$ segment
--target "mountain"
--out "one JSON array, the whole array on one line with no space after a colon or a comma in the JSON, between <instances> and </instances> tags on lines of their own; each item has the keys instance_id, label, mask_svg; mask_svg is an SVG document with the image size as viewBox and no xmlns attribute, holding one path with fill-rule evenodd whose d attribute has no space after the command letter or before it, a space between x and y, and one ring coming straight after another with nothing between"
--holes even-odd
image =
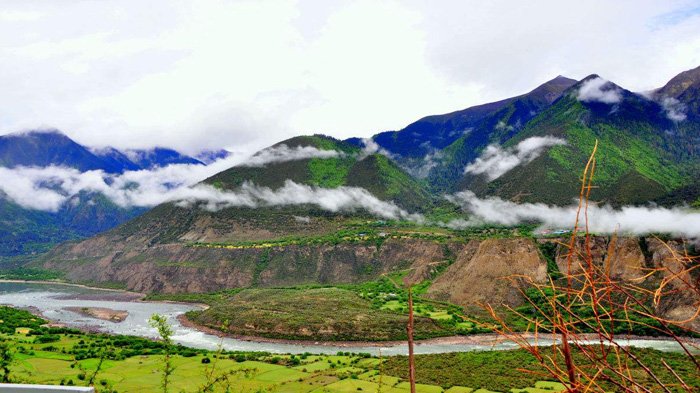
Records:
<instances>
[{"instance_id":1,"label":"mountain","mask_svg":"<svg viewBox=\"0 0 700 393\"><path fill-rule=\"evenodd\" d=\"M283 254L279 263L289 263L288 269L303 263L293 258L317 259L308 253L320 252L327 241L345 242L344 238L361 237L374 226L383 222L359 207L354 211L332 212L313 205L284 204L279 206L231 207L215 210L196 204L164 203L142 215L98 236L76 243L66 243L42 259L56 268L75 259L106 264L103 273L116 275L111 278L119 282L126 271L156 271L161 268L152 264L163 263L163 269L179 268L179 261L184 261L193 266L222 263L229 251L216 245L247 244L251 242L285 242L289 244L315 237L330 239L320 241L316 250L300 246L297 256ZM377 154L366 155L362 150L348 143L324 136L315 135L297 137L275 144L252 157L250 163L241 164L208 178L203 182L219 190L235 192L245 185L279 190L291 181L297 184L328 189L355 195L358 187L362 187L380 200L393 203L411 212L430 210L435 202L424 186L383 155ZM247 269L266 258L265 248L244 251L237 262L225 262L232 269ZM274 159L261 164L263 157L276 157L275 151L298 151L326 152L326 156L284 160ZM349 258L346 263L352 263L354 248L344 250L326 251L335 258ZM176 284L156 283L149 276L140 284L141 288L152 290L154 285L161 289ZM355 267L369 276L378 274L376 269L363 263ZM200 280L199 284L191 283L192 288L213 288L207 280ZM342 275L342 271L328 265L328 272ZM308 275L305 280L311 283L320 271ZM391 260L395 263L409 256L392 256ZM112 267L117 265L127 268L116 273ZM340 194L326 198L341 199L346 198ZM287 194L278 198L293 199L294 195ZM241 275L229 278L242 280L247 276ZM442 245L435 250L442 256ZM367 263L379 263L370 258ZM348 273L347 280L355 276ZM90 280L101 280L93 276Z\"/></svg>"},{"instance_id":2,"label":"mountain","mask_svg":"<svg viewBox=\"0 0 700 393\"><path fill-rule=\"evenodd\" d=\"M700 67L680 74L651 94L636 94L601 78L594 74L578 81L560 76L523 95L446 114L422 118L400 131L382 132L371 138L390 154L392 159L415 176L425 179L432 193L439 194L471 189L479 196L496 196L526 202L539 202L567 204L578 195L579 176L596 139L601 142L598 154L599 165L596 180L599 186L592 194L595 199L615 205L628 204L642 204L652 200L679 203L694 203L700 196L688 192L693 189L694 174L700 167L700 122L698 116L700 71ZM501 156L492 158L502 164L504 159L517 160L518 142L531 143L536 140L528 138L555 138L562 141L563 145L545 146L542 154L533 154L500 175L473 170L467 173L466 168L487 152L488 145L499 146ZM607 95L599 99L578 99L581 88L592 82L593 95L599 87ZM362 141L356 138L347 141L361 146Z\"/></svg>"},{"instance_id":3,"label":"mountain","mask_svg":"<svg viewBox=\"0 0 700 393\"><path fill-rule=\"evenodd\" d=\"M173 164L188 164L203 165L203 162L191 157L182 154L172 149L160 147L156 147L151 149L135 149L125 150L124 153L129 159L132 162L142 169L152 169L158 167L162 167Z\"/></svg>"},{"instance_id":4,"label":"mountain","mask_svg":"<svg viewBox=\"0 0 700 393\"><path fill-rule=\"evenodd\" d=\"M486 301L522 304L522 288L515 289L503 278L519 274L543 283L565 248L550 240L522 236L522 228L473 228L463 231L439 227L429 221L436 217L465 217L444 202L445 194L468 189L480 196L562 205L570 203L578 194L581 172L595 144L599 140L593 200L614 205L698 203L697 175L700 165L697 123L691 116L681 120L658 94L639 95L593 74L579 81L558 77L524 95L448 114L424 118L400 131L375 135L372 140L385 149L371 155L358 138L342 141L319 135L294 137L258 152L247 162L214 175L202 182L215 190L212 199L216 201L247 201L241 190L254 189L279 203L257 203L250 198L249 207L224 207L190 201L163 204L115 228L88 239L63 243L34 261L31 266L63 272L68 279L80 282L116 283L130 289L149 292L209 292L232 288L361 282L410 269L404 280L426 284L426 293L435 299L465 305ZM390 202L409 212L424 213L425 221L384 220L362 209L331 212L329 208L346 194L313 204L295 204L297 194L312 190L356 192L359 186L383 202ZM634 279L642 266L652 266L664 250L645 246L650 239L625 238L613 271L621 277ZM596 248L603 255L614 250L605 237ZM685 84L676 101L692 90L692 84ZM287 189L285 194L275 193L292 183L307 186ZM421 173L416 170L430 161L431 168ZM464 170L478 164L486 171Z\"/></svg>"},{"instance_id":5,"label":"mountain","mask_svg":"<svg viewBox=\"0 0 700 393\"><path fill-rule=\"evenodd\" d=\"M121 173L125 171L162 167L172 164L190 164L203 165L201 161L168 148L158 147L150 149L132 149L121 151L111 147L99 148L91 148L79 144L58 130L50 129L21 132L0 136L0 166L12 168L22 166L46 167L52 165L73 168L83 172L90 170L102 170L107 173Z\"/></svg>"},{"instance_id":6,"label":"mountain","mask_svg":"<svg viewBox=\"0 0 700 393\"><path fill-rule=\"evenodd\" d=\"M559 97L563 91L572 86L576 81L559 75L526 94L446 114L425 117L398 131L385 132L375 135L372 139L383 148L390 152L398 162L405 166L413 173L425 177L436 190L444 191L450 189L450 184L458 178L459 174L454 168L464 165L475 157L472 152L493 140L504 141L513 136L530 120ZM456 151L453 146L468 145L470 150ZM435 162L449 161L451 163L439 165Z\"/></svg>"},{"instance_id":7,"label":"mountain","mask_svg":"<svg viewBox=\"0 0 700 393\"><path fill-rule=\"evenodd\" d=\"M597 75L591 75L571 87L556 101L532 120L516 135L503 143L504 148L513 148L518 143L533 137L559 137L565 144L552 147L533 160L517 167L494 180L490 180L483 175L465 173L458 183L458 189L470 189L483 196L496 195L502 198L516 198L522 201L568 204L577 194L581 169L592 151L595 140L599 141L595 179L597 187L592 193L592 199L617 205L646 203L691 183L696 170L700 169L700 147L695 136L677 124L659 102L631 92L608 81L602 88L616 97L615 102L587 101L577 97L585 84L600 80Z\"/></svg>"},{"instance_id":8,"label":"mountain","mask_svg":"<svg viewBox=\"0 0 700 393\"><path fill-rule=\"evenodd\" d=\"M691 70L685 71L673 78L665 85L661 88L655 91L655 95L658 99L663 101L664 98L671 98L676 100L680 103L679 112L690 120L700 120L700 66ZM673 106L673 100L669 103Z\"/></svg>"},{"instance_id":9,"label":"mountain","mask_svg":"<svg viewBox=\"0 0 700 393\"><path fill-rule=\"evenodd\" d=\"M444 149L465 134L473 134L487 128L492 129L498 126L499 122L503 122L504 127L518 127L523 125L539 111L553 102L565 90L577 81L561 76L559 76L539 86L527 94L473 107L442 115L427 116L411 124L399 131L384 132L374 136L373 140L390 152L396 155L410 157L423 156L433 149Z\"/></svg>"},{"instance_id":10,"label":"mountain","mask_svg":"<svg viewBox=\"0 0 700 393\"><path fill-rule=\"evenodd\" d=\"M48 212L23 208L0 194L0 262L22 256L37 254L48 251L57 244L68 240L81 239L111 228L142 213L146 209L138 208L121 208L100 194L92 194L82 193L69 202L57 212Z\"/></svg>"},{"instance_id":11,"label":"mountain","mask_svg":"<svg viewBox=\"0 0 700 393\"><path fill-rule=\"evenodd\" d=\"M213 150L209 149L205 149L194 156L195 159L207 165L212 163L215 161L223 159L230 157L232 153L228 151L223 149Z\"/></svg>"},{"instance_id":12,"label":"mountain","mask_svg":"<svg viewBox=\"0 0 700 393\"><path fill-rule=\"evenodd\" d=\"M17 133L0 136L0 166L8 167L27 166L45 167L51 165L71 167L81 171L96 170L103 170L108 173L119 173L125 169L116 162L111 160L104 160L94 154L87 148L77 143L58 130L41 130Z\"/></svg>"},{"instance_id":13,"label":"mountain","mask_svg":"<svg viewBox=\"0 0 700 393\"><path fill-rule=\"evenodd\" d=\"M277 191L289 180L297 184L333 189L343 186L364 188L381 200L390 201L409 211L419 211L429 209L434 202L424 186L411 177L389 159L379 154L363 156L359 149L347 143L324 136L316 135L295 137L272 146L259 153L282 147L288 148L309 147L324 151L337 151L339 156L323 158L304 158L281 162L271 162L257 166L238 165L217 174L202 182L220 190L234 192L247 183ZM372 216L361 210L351 213L332 213L310 205L294 205L251 208L243 207L233 207L216 210L207 209L197 205L185 206L174 203L165 203L154 208L138 218L124 224L104 235L110 238L115 243L129 239L136 246L141 240L149 244L159 244L193 242L230 242L272 239L297 235L308 235L321 234L336 230L347 218L357 217L372 220Z\"/></svg>"},{"instance_id":14,"label":"mountain","mask_svg":"<svg viewBox=\"0 0 700 393\"><path fill-rule=\"evenodd\" d=\"M399 206L412 210L421 210L431 198L426 189L391 160L380 154L370 154L358 160L361 150L351 144L321 135L295 137L273 145L268 149L274 149L283 145L290 148L305 147L312 147L322 150L333 150L341 153L339 157L303 159L283 162L274 162L261 167L237 166L220 173L205 181L226 189L234 189L246 181L250 181L257 185L279 189L287 179L300 184L306 184L326 188L334 188L342 186L362 187L380 199L395 201Z\"/></svg>"},{"instance_id":15,"label":"mountain","mask_svg":"<svg viewBox=\"0 0 700 393\"><path fill-rule=\"evenodd\" d=\"M0 255L0 259L44 252L59 242L87 237L111 228L144 212L144 208L122 208L101 194L82 192L70 200L56 212L37 211L21 207L0 192ZM53 129L17 133L0 136L0 167L14 168L21 166L39 167L58 166L76 169L81 172L99 170L109 174L120 174L126 172L166 166L172 164L183 164L204 165L201 161L173 150L159 147L151 149L121 151L111 147L93 148L81 145L59 131ZM222 157L224 153L218 152L211 157Z\"/></svg>"},{"instance_id":16,"label":"mountain","mask_svg":"<svg viewBox=\"0 0 700 393\"><path fill-rule=\"evenodd\" d=\"M116 168L119 168L118 172L130 171L142 169L140 165L134 162L124 153L112 147L105 147L103 148L94 148L90 149L93 154L101 159L105 163Z\"/></svg>"}]
</instances>

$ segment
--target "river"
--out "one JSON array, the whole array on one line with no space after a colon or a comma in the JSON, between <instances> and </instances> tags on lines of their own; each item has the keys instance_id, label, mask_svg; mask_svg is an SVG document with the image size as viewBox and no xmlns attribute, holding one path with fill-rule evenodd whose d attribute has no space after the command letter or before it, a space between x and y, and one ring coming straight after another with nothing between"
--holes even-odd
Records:
<instances>
[{"instance_id":1,"label":"river","mask_svg":"<svg viewBox=\"0 0 700 393\"><path fill-rule=\"evenodd\" d=\"M336 344L267 342L246 341L232 338L222 338L184 326L177 320L178 316L190 310L198 309L196 305L161 302L150 302L136 301L135 294L119 291L111 291L63 284L39 283L0 282L0 304L10 305L20 308L33 308L41 313L45 318L71 327L92 329L110 333L140 336L152 338L156 337L156 331L148 325L148 318L155 313L165 316L174 329L174 342L191 347L209 349L216 349L221 344L225 350L252 351L264 351L274 353L315 353L333 354L339 351L364 352L389 356L408 353L406 344L395 344L379 346L349 346ZM491 335L483 335L451 340L433 340L415 345L415 353L420 354L458 352L481 350L503 350L517 348L517 344L497 339ZM97 307L128 311L129 315L124 321L118 323L102 320L67 310L66 308L94 308ZM664 351L676 352L682 350L675 341L654 339L630 339L617 341L623 345L653 348ZM538 345L551 344L553 340L546 338L539 338Z\"/></svg>"}]
</instances>

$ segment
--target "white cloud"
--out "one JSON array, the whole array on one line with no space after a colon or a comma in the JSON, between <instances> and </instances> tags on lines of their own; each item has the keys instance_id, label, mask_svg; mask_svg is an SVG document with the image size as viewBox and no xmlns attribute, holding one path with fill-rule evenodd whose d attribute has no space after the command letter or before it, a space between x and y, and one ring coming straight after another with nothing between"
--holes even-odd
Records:
<instances>
[{"instance_id":1,"label":"white cloud","mask_svg":"<svg viewBox=\"0 0 700 393\"><path fill-rule=\"evenodd\" d=\"M83 191L103 193L117 204L124 207L133 206L150 207L159 204L165 196L177 189L193 185L232 166L239 159L230 157L215 162L208 166L200 165L176 164L150 170L128 171L120 175L111 175L99 170L81 172L72 168L53 166L42 168L30 167L0 168L0 192L5 194L8 198L23 207L31 209L55 212L72 197Z\"/></svg>"},{"instance_id":2,"label":"white cloud","mask_svg":"<svg viewBox=\"0 0 700 393\"><path fill-rule=\"evenodd\" d=\"M588 210L589 228L592 233L615 233L640 235L652 233L666 233L695 238L700 236L700 213L680 208L661 208L628 206L617 209L607 206L599 207L592 204ZM465 191L446 197L452 202L462 207L463 210L472 216L469 220L455 220L445 225L455 228L464 227L486 223L505 225L515 225L527 222L536 222L547 228L572 228L576 218L577 206L558 207L539 203L531 203L519 204L493 197L480 200L472 191ZM583 213L580 217L580 226L585 225Z\"/></svg>"},{"instance_id":3,"label":"white cloud","mask_svg":"<svg viewBox=\"0 0 700 393\"><path fill-rule=\"evenodd\" d=\"M239 189L231 191L220 190L212 186L197 183L231 165L232 159L222 159L208 166L176 164L152 170L129 171L119 175L110 175L100 171L80 172L72 168L58 167L35 168L21 167L11 169L0 167L0 176L4 180L0 185L0 193L24 208L56 212L73 197L83 191L101 193L118 205L124 207L150 207L167 202L175 202L182 206L200 203L202 208L213 211L231 207L246 207L251 208L275 206L311 205L330 212L353 212L363 209L373 215L388 219L401 219L422 222L423 216L405 211L393 203L380 200L363 188L353 187L342 187L327 189L298 184L288 180L278 189L261 187L249 182L244 183Z\"/></svg>"},{"instance_id":4,"label":"white cloud","mask_svg":"<svg viewBox=\"0 0 700 393\"><path fill-rule=\"evenodd\" d=\"M515 128L512 126L507 124L503 121L499 121L495 127L496 130L503 131L501 130L513 131Z\"/></svg>"},{"instance_id":5,"label":"white cloud","mask_svg":"<svg viewBox=\"0 0 700 393\"><path fill-rule=\"evenodd\" d=\"M607 104L615 104L621 102L622 96L618 88L617 88L608 81L602 78L598 77L585 81L580 87L577 95L577 99L584 102L599 102Z\"/></svg>"},{"instance_id":6,"label":"white cloud","mask_svg":"<svg viewBox=\"0 0 700 393\"><path fill-rule=\"evenodd\" d=\"M330 158L343 157L345 153L334 150L322 150L312 146L297 146L290 148L285 144L281 144L264 149L260 151L247 160L240 164L241 166L260 167L270 163L275 163L291 161L312 158Z\"/></svg>"},{"instance_id":7,"label":"white cloud","mask_svg":"<svg viewBox=\"0 0 700 393\"><path fill-rule=\"evenodd\" d=\"M385 156L389 158L393 158L393 154L386 149L382 147L371 138L363 138L362 141L364 145L363 149L358 158L359 161L370 155L375 154L380 154Z\"/></svg>"},{"instance_id":8,"label":"white cloud","mask_svg":"<svg viewBox=\"0 0 700 393\"><path fill-rule=\"evenodd\" d=\"M426 178L430 173L431 170L440 165L444 158L443 152L438 150L434 150L424 156L422 162L421 161L417 167L407 167L403 169L407 170L411 174L416 177L420 179Z\"/></svg>"},{"instance_id":9,"label":"white cloud","mask_svg":"<svg viewBox=\"0 0 700 393\"><path fill-rule=\"evenodd\" d=\"M519 4L508 1L397 2L393 1L316 2L304 0L215 2L118 0L54 2L28 0L3 2L0 17L0 76L2 117L0 125L2 132L45 126L60 128L85 145L142 148L164 143L187 153L222 147L248 154L274 142L300 133L321 132L342 137L371 135L379 131L398 129L424 115L447 112L525 92L558 73L577 78L599 71L633 91L658 87L680 71L700 65L700 19L686 0L657 1L639 0L578 2L553 0Z\"/></svg>"},{"instance_id":10,"label":"white cloud","mask_svg":"<svg viewBox=\"0 0 700 393\"><path fill-rule=\"evenodd\" d=\"M330 212L354 212L360 210L364 210L376 216L388 219L402 219L420 222L424 221L420 214L410 213L391 202L381 201L363 188L344 186L332 189L322 188L300 184L287 180L282 187L275 190L267 187L261 187L249 182L244 183L239 189L232 191L222 191L206 185L200 185L190 188L181 188L167 196L166 200L176 202L182 206L189 206L195 203L203 203L205 209L214 211L231 207L246 207L253 208L271 206L311 205Z\"/></svg>"},{"instance_id":11,"label":"white cloud","mask_svg":"<svg viewBox=\"0 0 700 393\"><path fill-rule=\"evenodd\" d=\"M530 162L542 154L547 147L566 144L566 140L550 136L543 137L533 137L525 139L513 147L504 149L498 145L490 145L485 148L480 157L466 167L464 172L478 175L485 174L490 182L521 164L525 164Z\"/></svg>"},{"instance_id":12,"label":"white cloud","mask_svg":"<svg viewBox=\"0 0 700 393\"><path fill-rule=\"evenodd\" d=\"M685 104L676 99L672 97L663 97L660 101L666 115L670 120L677 122L684 121L687 117L685 112L686 108Z\"/></svg>"}]
</instances>

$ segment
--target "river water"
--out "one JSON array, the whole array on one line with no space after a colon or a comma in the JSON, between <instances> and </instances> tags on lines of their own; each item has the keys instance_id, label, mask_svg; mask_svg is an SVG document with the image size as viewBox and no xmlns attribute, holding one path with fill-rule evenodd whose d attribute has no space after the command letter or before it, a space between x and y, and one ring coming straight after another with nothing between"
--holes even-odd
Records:
<instances>
[{"instance_id":1,"label":"river water","mask_svg":"<svg viewBox=\"0 0 700 393\"><path fill-rule=\"evenodd\" d=\"M58 284L0 282L0 303L21 308L33 308L41 312L45 318L72 327L97 329L105 332L156 338L156 331L148 325L148 319L155 313L166 316L174 331L174 341L183 345L196 348L215 349L221 344L225 350L254 351L263 351L275 353L315 353L333 354L339 351L364 352L389 356L408 353L405 344L378 346L356 346L328 345L301 343L256 342L227 338L222 338L183 326L176 318L187 311L197 309L195 305L160 302L149 302L133 301L133 295L121 292ZM481 350L501 350L518 348L517 344L506 341L480 338L468 343L452 343L436 342L420 343L415 346L415 353L420 354L458 352ZM126 311L130 314L123 322L117 323L85 316L65 309L70 307L99 307ZM654 348L659 350L675 352L682 350L677 343L667 340L643 339L618 340L623 345ZM553 340L540 338L538 345L551 344Z\"/></svg>"}]
</instances>

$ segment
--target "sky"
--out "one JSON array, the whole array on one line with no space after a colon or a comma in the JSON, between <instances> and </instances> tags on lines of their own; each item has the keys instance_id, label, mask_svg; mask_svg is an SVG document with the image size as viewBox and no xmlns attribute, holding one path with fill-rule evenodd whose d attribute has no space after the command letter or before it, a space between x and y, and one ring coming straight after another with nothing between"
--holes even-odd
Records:
<instances>
[{"instance_id":1,"label":"sky","mask_svg":"<svg viewBox=\"0 0 700 393\"><path fill-rule=\"evenodd\" d=\"M366 137L382 131L399 129L423 116L448 112L526 92L559 74L580 79L594 72L628 89L642 92L662 85L677 73L700 65L700 1L431 1L156 1L0 0L0 134L36 128L58 128L82 144L123 148L169 146L191 154L205 148L225 148L245 154L298 134L325 133L339 138Z\"/></svg>"}]
</instances>

